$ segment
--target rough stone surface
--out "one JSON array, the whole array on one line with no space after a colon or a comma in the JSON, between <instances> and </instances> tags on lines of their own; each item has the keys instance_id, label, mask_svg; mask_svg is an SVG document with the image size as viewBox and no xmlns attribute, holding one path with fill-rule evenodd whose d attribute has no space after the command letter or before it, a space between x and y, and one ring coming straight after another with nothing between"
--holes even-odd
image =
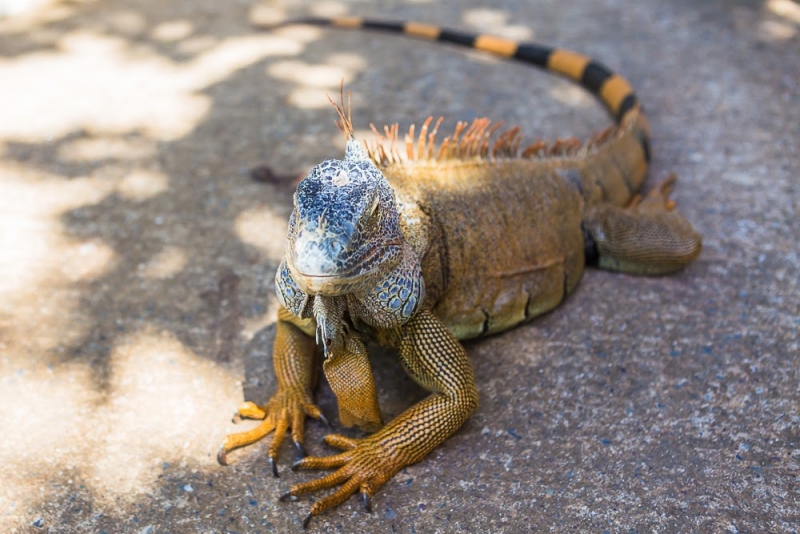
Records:
<instances>
[{"instance_id":1,"label":"rough stone surface","mask_svg":"<svg viewBox=\"0 0 800 534\"><path fill-rule=\"evenodd\" d=\"M483 116L521 124L529 136L587 135L609 122L600 106L567 82L518 66L396 37L294 28L272 34L254 33L247 21L297 14L357 14L422 20L536 40L589 53L630 78L650 114L654 137L653 178L677 171L679 208L704 236L705 249L698 262L674 277L642 278L592 271L565 305L535 323L467 346L478 377L481 405L469 422L426 460L401 472L377 495L371 516L354 499L311 522L313 532L800 532L800 286L798 272L800 173L800 4L791 0L747 1L570 0L461 2L251 2L102 0L45 4L16 12L25 2L2 3L0 28L0 530L6 532L298 532L309 502L278 503L287 486L315 475L288 471L292 450L283 449L280 480L270 476L263 443L232 454L232 466L219 467L214 457L234 408L245 398L264 401L272 388L269 347L275 306L272 276L280 258L294 181L313 163L340 155L343 145L324 97L344 81L352 93L357 127L443 115L449 122ZM375 352L376 381L386 417L391 417L425 394L402 374L391 353ZM324 453L322 425L307 425L310 452ZM323 409L334 416L335 401L324 382L319 393Z\"/></svg>"}]
</instances>

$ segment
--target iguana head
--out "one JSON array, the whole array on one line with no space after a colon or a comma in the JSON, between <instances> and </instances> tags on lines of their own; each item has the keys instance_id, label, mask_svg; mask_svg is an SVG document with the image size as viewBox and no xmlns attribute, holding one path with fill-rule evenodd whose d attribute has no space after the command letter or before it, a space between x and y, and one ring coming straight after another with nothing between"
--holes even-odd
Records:
<instances>
[{"instance_id":1,"label":"iguana head","mask_svg":"<svg viewBox=\"0 0 800 534\"><path fill-rule=\"evenodd\" d=\"M401 258L403 242L393 190L386 179L355 140L350 139L344 160L327 160L316 166L299 184L294 197L294 208L290 218L286 262L292 277L301 290L308 295L334 296L355 291L374 283L377 278L392 271Z\"/></svg>"}]
</instances>

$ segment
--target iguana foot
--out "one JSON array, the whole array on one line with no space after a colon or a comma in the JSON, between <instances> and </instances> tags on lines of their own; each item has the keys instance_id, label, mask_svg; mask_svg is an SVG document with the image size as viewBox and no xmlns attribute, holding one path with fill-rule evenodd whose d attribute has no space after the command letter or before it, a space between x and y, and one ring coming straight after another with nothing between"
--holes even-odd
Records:
<instances>
[{"instance_id":1,"label":"iguana foot","mask_svg":"<svg viewBox=\"0 0 800 534\"><path fill-rule=\"evenodd\" d=\"M308 525L311 518L346 501L353 494L360 490L362 504L367 512L372 512L371 499L381 486L399 471L410 463L406 461L399 455L393 452L383 440L375 439L375 435L361 439L355 439L335 434L325 437L325 443L346 451L339 454L325 457L307 457L298 461L292 466L292 470L303 469L328 469L339 468L335 472L321 478L292 486L289 491L279 497L282 501L311 492L340 486L333 493L314 502L304 520L304 528Z\"/></svg>"},{"instance_id":2,"label":"iguana foot","mask_svg":"<svg viewBox=\"0 0 800 534\"><path fill-rule=\"evenodd\" d=\"M309 416L327 423L318 406L311 402L310 395L300 391L292 390L283 391L279 390L265 406L259 406L251 402L246 402L241 405L234 417L235 422L243 418L250 419L262 419L261 423L253 429L243 432L228 435L220 447L217 457L218 461L221 465L228 465L227 455L231 450L255 443L274 431L274 435L268 451L268 459L273 475L279 477L276 463L281 446L285 438L287 431L291 427L291 435L298 452L298 458L305 456L303 445L305 416Z\"/></svg>"},{"instance_id":3,"label":"iguana foot","mask_svg":"<svg viewBox=\"0 0 800 534\"><path fill-rule=\"evenodd\" d=\"M644 196L638 194L634 196L628 206L629 209L640 211L670 211L674 210L676 206L676 202L669 198L674 188L677 178L676 173L671 173Z\"/></svg>"}]
</instances>

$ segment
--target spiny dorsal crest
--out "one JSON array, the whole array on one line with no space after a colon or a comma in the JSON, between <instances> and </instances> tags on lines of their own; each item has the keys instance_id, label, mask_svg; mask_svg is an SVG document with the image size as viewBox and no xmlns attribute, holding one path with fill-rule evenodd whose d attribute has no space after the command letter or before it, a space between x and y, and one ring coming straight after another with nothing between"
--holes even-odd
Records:
<instances>
[{"instance_id":1,"label":"spiny dorsal crest","mask_svg":"<svg viewBox=\"0 0 800 534\"><path fill-rule=\"evenodd\" d=\"M541 139L521 149L522 135L518 126L511 127L497 134L502 125L501 121L493 123L487 118L475 119L471 124L460 120L456 125L453 134L444 138L437 147L436 136L443 119L439 118L431 127L434 117L428 117L422 125L418 135L413 123L404 137L404 151L397 146L400 136L398 123L384 127L382 134L372 123L370 125L378 140L365 141L366 153L378 166L387 166L408 161L485 160L492 161L517 158L533 159L584 156L622 133L622 128L611 126L589 138L585 143L574 137L560 139L550 142Z\"/></svg>"},{"instance_id":2,"label":"spiny dorsal crest","mask_svg":"<svg viewBox=\"0 0 800 534\"><path fill-rule=\"evenodd\" d=\"M400 136L398 123L384 126L382 134L374 125L369 124L378 139L364 141L363 145L356 140L351 114L350 91L345 105L342 81L339 104L328 98L340 117L335 123L347 140L345 161L370 161L384 167L409 161L482 160L494 161L518 158L531 159L583 157L621 135L627 126L612 125L592 136L585 143L574 137L562 138L550 141L540 139L520 149L523 137L517 125L498 133L503 121L493 122L486 118L479 118L470 123L463 121L457 122L453 134L444 138L437 147L436 136L444 117L439 117L431 129L432 117L427 117L417 135L414 123L410 127L404 138L404 151L397 146Z\"/></svg>"}]
</instances>

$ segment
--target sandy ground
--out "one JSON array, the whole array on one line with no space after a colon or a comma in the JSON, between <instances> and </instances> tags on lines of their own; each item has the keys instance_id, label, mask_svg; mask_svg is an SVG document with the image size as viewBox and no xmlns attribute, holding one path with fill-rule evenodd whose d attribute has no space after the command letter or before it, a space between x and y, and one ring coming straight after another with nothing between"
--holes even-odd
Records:
<instances>
[{"instance_id":1,"label":"sandy ground","mask_svg":"<svg viewBox=\"0 0 800 534\"><path fill-rule=\"evenodd\" d=\"M232 454L232 467L216 465L216 447L234 427L229 416L244 398L263 401L273 388L269 351L275 308L273 273L281 257L294 181L314 163L340 155L343 146L325 97L343 81L352 91L357 127L445 115L448 124L481 116L521 124L529 138L589 134L609 123L599 104L564 80L483 57L395 37L295 28L270 34L253 32L250 19L273 20L294 14L357 14L421 20L569 47L597 57L631 79L648 111L655 137L652 181L674 169L681 177L675 196L681 211L704 236L705 251L697 262L676 276L645 279L591 270L565 306L527 326L467 346L478 378L482 406L465 426L426 460L401 472L377 495L371 516L354 499L313 521L312 532L654 532L797 533L800 529L800 290L798 266L800 183L800 5L793 0L746 1L568 0L464 2L392 1L387 2L111 1L72 0L27 6L22 1L0 3L0 242L0 529L4 532L157 533L298 531L309 502L277 503L279 493L314 474L289 472L292 450L284 448L279 481L268 474L264 443ZM401 373L392 353L377 352L374 366L384 414L388 419L425 394ZM324 428L313 421L307 428L310 451L322 455ZM323 382L319 401L338 429L334 398ZM249 170L267 164L277 174L269 184L252 181Z\"/></svg>"}]
</instances>

